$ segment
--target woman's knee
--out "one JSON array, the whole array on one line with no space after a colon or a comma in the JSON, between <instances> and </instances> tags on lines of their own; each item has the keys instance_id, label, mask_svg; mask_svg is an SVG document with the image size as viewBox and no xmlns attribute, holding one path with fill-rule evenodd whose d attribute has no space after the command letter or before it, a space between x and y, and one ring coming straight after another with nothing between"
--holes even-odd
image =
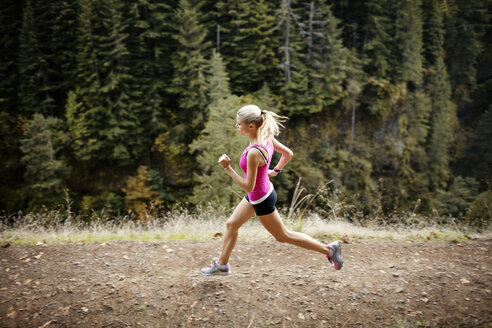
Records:
<instances>
[{"instance_id":1,"label":"woman's knee","mask_svg":"<svg viewBox=\"0 0 492 328\"><path fill-rule=\"evenodd\" d=\"M274 236L277 241L282 243L286 243L290 241L292 239L289 231L284 231L280 232L275 235Z\"/></svg>"},{"instance_id":2,"label":"woman's knee","mask_svg":"<svg viewBox=\"0 0 492 328\"><path fill-rule=\"evenodd\" d=\"M231 231L238 230L240 227L240 223L239 225L238 220L236 220L232 217L226 221L226 229L229 230L233 230Z\"/></svg>"}]
</instances>

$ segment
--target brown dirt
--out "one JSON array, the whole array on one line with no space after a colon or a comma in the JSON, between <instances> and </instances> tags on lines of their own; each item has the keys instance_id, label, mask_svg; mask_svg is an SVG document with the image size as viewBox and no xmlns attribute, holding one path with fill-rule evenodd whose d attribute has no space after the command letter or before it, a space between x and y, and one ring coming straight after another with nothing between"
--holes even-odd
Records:
<instances>
[{"instance_id":1,"label":"brown dirt","mask_svg":"<svg viewBox=\"0 0 492 328\"><path fill-rule=\"evenodd\" d=\"M492 327L491 240L475 240L460 244L445 242L411 243L389 242L366 242L343 245L344 269L335 272L323 256L290 245L273 242L251 243L239 242L231 259L233 274L225 277L204 277L199 272L200 267L209 265L211 257L218 255L222 242L122 242L103 244L44 246L16 246L0 249L0 327L365 327Z\"/></svg>"}]
</instances>

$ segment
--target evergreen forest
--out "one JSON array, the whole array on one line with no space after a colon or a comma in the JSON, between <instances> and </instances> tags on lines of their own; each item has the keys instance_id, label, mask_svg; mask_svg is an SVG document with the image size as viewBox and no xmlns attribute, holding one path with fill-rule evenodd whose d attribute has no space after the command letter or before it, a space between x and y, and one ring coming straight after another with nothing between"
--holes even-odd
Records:
<instances>
[{"instance_id":1,"label":"evergreen forest","mask_svg":"<svg viewBox=\"0 0 492 328\"><path fill-rule=\"evenodd\" d=\"M347 217L369 218L378 213L389 219L393 213L417 213L477 223L492 217L492 55L491 0L48 0L3 0L0 9L0 155L0 210L5 214L55 208L70 199L74 211L88 214L102 210L115 217L130 212L141 218L154 209L210 207L230 211L244 194L216 162L220 155L227 152L237 173L239 157L249 140L235 131L237 109L246 104L255 104L289 118L278 139L294 151L294 156L283 172L273 179L279 196L278 207L289 206L299 182L306 194L325 193L345 206ZM333 204L313 197L312 207L329 211Z\"/></svg>"}]
</instances>

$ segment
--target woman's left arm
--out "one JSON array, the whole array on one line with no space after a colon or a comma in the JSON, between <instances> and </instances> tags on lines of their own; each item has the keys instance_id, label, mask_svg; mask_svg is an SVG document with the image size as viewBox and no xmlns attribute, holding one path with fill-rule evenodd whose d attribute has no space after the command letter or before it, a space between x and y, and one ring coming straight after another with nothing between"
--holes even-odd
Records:
<instances>
[{"instance_id":1,"label":"woman's left arm","mask_svg":"<svg viewBox=\"0 0 492 328\"><path fill-rule=\"evenodd\" d=\"M278 163L274 166L274 170L273 170L269 170L269 177L273 177L277 175L277 173L275 170L280 171L281 171L290 160L293 156L293 152L288 147L284 145L274 138L273 137L272 141L274 148L275 151L280 153L281 157Z\"/></svg>"}]
</instances>

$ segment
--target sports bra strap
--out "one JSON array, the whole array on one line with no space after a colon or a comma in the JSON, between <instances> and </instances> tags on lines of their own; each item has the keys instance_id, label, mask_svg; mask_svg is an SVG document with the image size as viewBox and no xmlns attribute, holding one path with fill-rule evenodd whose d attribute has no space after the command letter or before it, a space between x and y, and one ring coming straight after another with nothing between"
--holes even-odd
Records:
<instances>
[{"instance_id":1,"label":"sports bra strap","mask_svg":"<svg viewBox=\"0 0 492 328\"><path fill-rule=\"evenodd\" d=\"M251 147L257 149L265 161L266 164L268 164L268 160L267 159L263 153L260 149L259 147L255 146ZM268 154L268 151L267 152Z\"/></svg>"}]
</instances>

